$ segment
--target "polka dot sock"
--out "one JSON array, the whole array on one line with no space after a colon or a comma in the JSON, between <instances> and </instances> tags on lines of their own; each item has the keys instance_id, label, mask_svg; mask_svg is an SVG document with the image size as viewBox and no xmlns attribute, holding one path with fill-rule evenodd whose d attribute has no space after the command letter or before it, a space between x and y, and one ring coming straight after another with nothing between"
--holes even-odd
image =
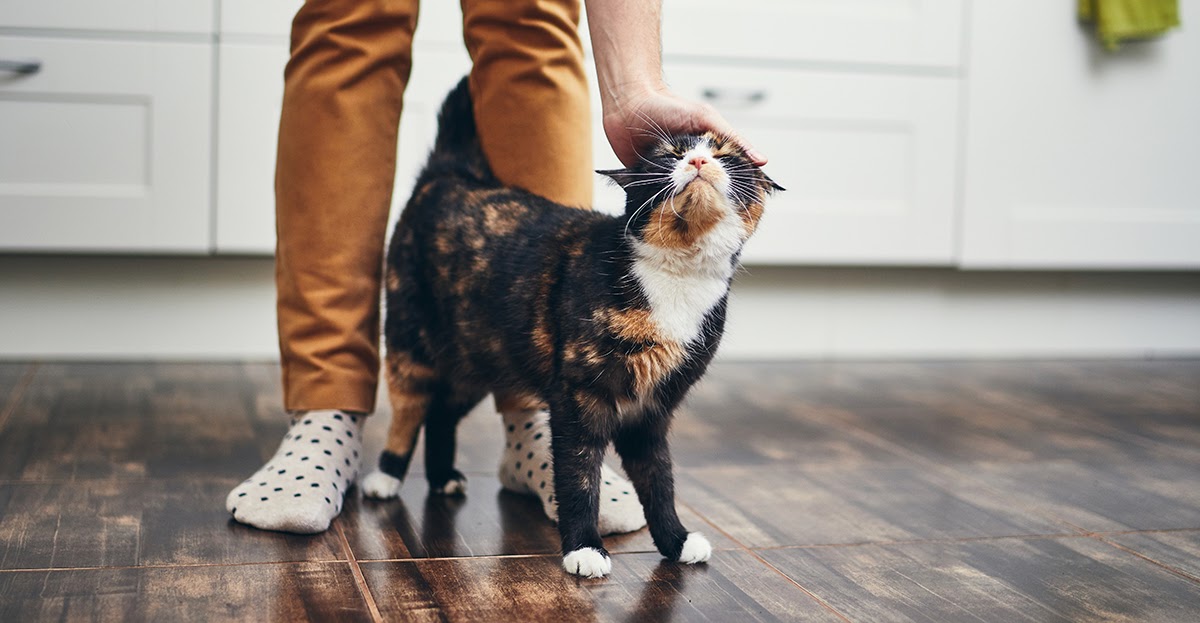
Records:
<instances>
[{"instance_id":1,"label":"polka dot sock","mask_svg":"<svg viewBox=\"0 0 1200 623\"><path fill-rule=\"evenodd\" d=\"M499 477L503 487L516 493L537 495L541 499L545 513L552 521L557 521L557 505L555 501L550 440L549 413L543 410L516 410L502 414L506 433L506 449L499 468ZM601 474L600 498L598 527L601 535L632 532L645 526L644 512L631 483L604 464Z\"/></svg>"},{"instance_id":2,"label":"polka dot sock","mask_svg":"<svg viewBox=\"0 0 1200 623\"><path fill-rule=\"evenodd\" d=\"M357 479L362 449L361 436L363 416L337 411L307 411L294 420L275 455L265 466L230 492L225 505L237 521L262 529L304 534L318 533L327 529L342 507L345 492Z\"/></svg>"}]
</instances>

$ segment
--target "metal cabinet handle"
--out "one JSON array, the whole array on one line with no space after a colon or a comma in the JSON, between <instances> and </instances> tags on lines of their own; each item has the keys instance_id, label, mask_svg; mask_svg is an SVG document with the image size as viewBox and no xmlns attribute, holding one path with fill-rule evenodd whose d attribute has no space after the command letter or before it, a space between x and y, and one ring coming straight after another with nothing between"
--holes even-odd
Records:
<instances>
[{"instance_id":1,"label":"metal cabinet handle","mask_svg":"<svg viewBox=\"0 0 1200 623\"><path fill-rule=\"evenodd\" d=\"M727 89L710 87L702 89L701 93L704 99L716 106L737 107L747 107L759 104L767 99L767 91L758 89Z\"/></svg>"},{"instance_id":2,"label":"metal cabinet handle","mask_svg":"<svg viewBox=\"0 0 1200 623\"><path fill-rule=\"evenodd\" d=\"M42 62L39 60L19 59L21 60L4 59L0 59L0 72L17 73L15 74L29 75L38 73L42 67Z\"/></svg>"}]
</instances>

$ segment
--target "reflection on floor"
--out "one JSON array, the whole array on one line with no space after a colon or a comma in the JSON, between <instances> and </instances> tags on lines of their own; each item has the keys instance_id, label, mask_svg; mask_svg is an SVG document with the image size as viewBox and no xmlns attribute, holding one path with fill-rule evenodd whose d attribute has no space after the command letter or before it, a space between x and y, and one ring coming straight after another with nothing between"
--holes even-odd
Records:
<instances>
[{"instance_id":1,"label":"reflection on floor","mask_svg":"<svg viewBox=\"0 0 1200 623\"><path fill-rule=\"evenodd\" d=\"M224 493L271 454L283 431L276 366L261 364L0 364L0 621L71 620L739 621L1195 621L1200 610L1200 361L718 364L692 394L673 431L681 516L687 526L706 532L717 551L709 565L682 567L660 561L645 531L606 540L615 561L607 580L576 580L558 569L557 534L535 500L503 492L494 478L502 444L499 418L485 407L463 422L458 465L470 478L470 494L462 500L427 497L423 477L410 477L398 502L374 503L352 493L342 517L323 535L304 537L260 532L231 522L223 508ZM367 438L378 448L386 421L372 417Z\"/></svg>"}]
</instances>

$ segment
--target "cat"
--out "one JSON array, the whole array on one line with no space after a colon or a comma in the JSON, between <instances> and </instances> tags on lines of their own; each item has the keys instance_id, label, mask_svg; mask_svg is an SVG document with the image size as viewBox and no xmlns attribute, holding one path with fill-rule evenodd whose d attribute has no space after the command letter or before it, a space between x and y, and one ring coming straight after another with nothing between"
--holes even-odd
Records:
<instances>
[{"instance_id":1,"label":"cat","mask_svg":"<svg viewBox=\"0 0 1200 623\"><path fill-rule=\"evenodd\" d=\"M562 206L520 189L504 186L494 177L477 139L469 90L465 78L448 96L440 112L436 144L392 235L385 270L385 368L394 412L378 471L364 480L366 494L382 498L396 496L422 423L426 431L426 475L433 494L462 494L466 478L454 468L456 423L491 391L549 404L555 489L564 568L571 574L599 578L612 570L597 528L599 469L608 444L612 442L644 508L652 539L664 558L691 564L708 560L712 548L700 533L686 531L677 516L667 434L672 412L711 362L723 332L729 288L743 245L758 226L766 197L781 188L750 162L739 145L720 135L670 136L660 132L637 168L601 171L626 190L627 201L623 217Z\"/></svg>"}]
</instances>

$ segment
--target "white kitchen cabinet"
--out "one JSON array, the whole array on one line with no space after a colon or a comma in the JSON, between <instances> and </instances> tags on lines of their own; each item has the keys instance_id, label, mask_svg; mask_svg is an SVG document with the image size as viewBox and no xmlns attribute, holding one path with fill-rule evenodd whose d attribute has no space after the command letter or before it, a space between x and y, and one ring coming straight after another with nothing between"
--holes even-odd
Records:
<instances>
[{"instance_id":1,"label":"white kitchen cabinet","mask_svg":"<svg viewBox=\"0 0 1200 623\"><path fill-rule=\"evenodd\" d=\"M222 2L219 29L222 38L227 40L279 38L288 39L293 17L302 4L302 0L237 0ZM444 0L425 0L420 6L416 38L418 42L461 43L461 33L461 12L458 2L448 2Z\"/></svg>"},{"instance_id":2,"label":"white kitchen cabinet","mask_svg":"<svg viewBox=\"0 0 1200 623\"><path fill-rule=\"evenodd\" d=\"M218 27L220 35L223 39L233 37L247 36L257 38L281 38L285 39L289 36L292 20L296 12L303 4L303 0L236 0L228 2L222 2Z\"/></svg>"},{"instance_id":3,"label":"white kitchen cabinet","mask_svg":"<svg viewBox=\"0 0 1200 623\"><path fill-rule=\"evenodd\" d=\"M1103 50L1074 18L1074 3L1047 3L1042 0L1010 0L1003 2L976 2L972 11L961 264L968 268L1174 269L1200 267L1200 64L1200 34L1186 18L1200 16L1200 0L1181 0L1186 25L1156 40L1127 45L1114 54Z\"/></svg>"},{"instance_id":4,"label":"white kitchen cabinet","mask_svg":"<svg viewBox=\"0 0 1200 623\"><path fill-rule=\"evenodd\" d=\"M261 0L257 2L225 3L221 14L218 77L219 107L217 135L216 252L227 254L271 254L275 247L274 206L274 175L277 139L283 88L283 73L288 57L288 38L292 17L302 3L295 0ZM461 42L461 12L456 3L424 2L421 9L415 41L413 70L406 92L400 131L392 207L393 218L399 215L436 135L436 114L445 95L470 68L469 59Z\"/></svg>"},{"instance_id":5,"label":"white kitchen cabinet","mask_svg":"<svg viewBox=\"0 0 1200 623\"><path fill-rule=\"evenodd\" d=\"M7 250L207 253L210 242L210 172L212 132L211 45L196 43L4 36L0 38L0 59L36 59L41 65L37 73L0 75L0 247Z\"/></svg>"},{"instance_id":6,"label":"white kitchen cabinet","mask_svg":"<svg viewBox=\"0 0 1200 623\"><path fill-rule=\"evenodd\" d=\"M283 69L288 57L287 45L280 43L275 45L221 44L218 62L218 103L215 222L215 246L218 253L243 254L265 254L274 252L274 166L283 87Z\"/></svg>"},{"instance_id":7,"label":"white kitchen cabinet","mask_svg":"<svg viewBox=\"0 0 1200 623\"><path fill-rule=\"evenodd\" d=\"M0 25L7 28L65 29L120 32L190 34L209 34L213 32L216 0L108 0L101 2L94 0L0 0Z\"/></svg>"},{"instance_id":8,"label":"white kitchen cabinet","mask_svg":"<svg viewBox=\"0 0 1200 623\"><path fill-rule=\"evenodd\" d=\"M275 246L274 208L274 174L277 138L283 87L283 69L288 57L287 46L281 43L274 45L252 44L221 44L219 86L218 163L216 217L216 249L218 253L239 254L272 254ZM447 50L419 44L414 48L414 66L406 92L400 132L392 208L393 215L397 215L411 193L411 189L436 135L436 114L445 95L470 68L466 50Z\"/></svg>"},{"instance_id":9,"label":"white kitchen cabinet","mask_svg":"<svg viewBox=\"0 0 1200 623\"><path fill-rule=\"evenodd\" d=\"M723 0L664 0L663 49L666 54L707 58L844 63L954 69L961 65L961 47L966 0L757 0L738 2Z\"/></svg>"}]
</instances>

